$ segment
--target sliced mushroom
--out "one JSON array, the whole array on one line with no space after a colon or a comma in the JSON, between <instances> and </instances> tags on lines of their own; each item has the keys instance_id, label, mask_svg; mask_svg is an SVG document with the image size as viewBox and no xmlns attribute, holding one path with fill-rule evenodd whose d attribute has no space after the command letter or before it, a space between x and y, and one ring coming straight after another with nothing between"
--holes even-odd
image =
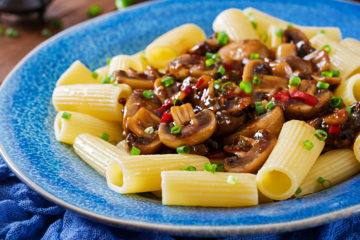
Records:
<instances>
[{"instance_id":1,"label":"sliced mushroom","mask_svg":"<svg viewBox=\"0 0 360 240\"><path fill-rule=\"evenodd\" d=\"M247 63L244 68L243 75L243 81L248 82L252 82L254 77L256 76L265 75L270 75L270 69L267 63L264 61L260 59L255 59L257 60L252 60Z\"/></svg>"},{"instance_id":2,"label":"sliced mushroom","mask_svg":"<svg viewBox=\"0 0 360 240\"><path fill-rule=\"evenodd\" d=\"M285 121L283 112L280 107L275 107L274 109L270 111L265 114L258 116L256 118L249 122L244 125L241 130L223 139L225 144L229 144L235 140L237 136L253 137L252 136L258 131L264 129L271 133L275 136L278 136Z\"/></svg>"},{"instance_id":3,"label":"sliced mushroom","mask_svg":"<svg viewBox=\"0 0 360 240\"><path fill-rule=\"evenodd\" d=\"M273 75L280 77L289 79L291 77L292 73L292 69L290 65L286 62L282 61L284 62L274 61L276 62L271 62L270 61L269 66Z\"/></svg>"},{"instance_id":4,"label":"sliced mushroom","mask_svg":"<svg viewBox=\"0 0 360 240\"><path fill-rule=\"evenodd\" d=\"M133 146L139 149L141 154L152 154L160 150L162 145L159 139L159 138L158 134L155 134L153 138L139 137L132 133L129 133L126 138L125 141L126 151L130 152Z\"/></svg>"},{"instance_id":5,"label":"sliced mushroom","mask_svg":"<svg viewBox=\"0 0 360 240\"><path fill-rule=\"evenodd\" d=\"M216 130L213 136L219 137L228 135L235 131L245 123L248 118L247 118L246 114L243 114L239 116L232 116L228 111L224 110L220 111L217 111L215 115L216 117L216 125L217 123Z\"/></svg>"},{"instance_id":6,"label":"sliced mushroom","mask_svg":"<svg viewBox=\"0 0 360 240\"><path fill-rule=\"evenodd\" d=\"M189 52L191 54L195 54L203 56L208 52L212 53L216 53L220 48L221 47L218 43L217 39L215 38L209 38L204 41L199 43L190 49Z\"/></svg>"},{"instance_id":7,"label":"sliced mushroom","mask_svg":"<svg viewBox=\"0 0 360 240\"><path fill-rule=\"evenodd\" d=\"M123 70L115 71L113 74L117 80L118 83L125 83L129 85L132 89L151 89L153 88L154 80L159 77L159 74L156 69L150 66L148 66L143 73L139 72L136 71L130 68L129 67L128 72L122 71Z\"/></svg>"},{"instance_id":8,"label":"sliced mushroom","mask_svg":"<svg viewBox=\"0 0 360 240\"><path fill-rule=\"evenodd\" d=\"M203 110L196 114L195 115L192 107L189 103L181 106L177 106L171 107L171 114L173 119L177 126L181 128L180 132L176 134L171 133L171 129L175 124L160 123L159 132L160 141L165 145L171 148L176 148L180 146L185 145L192 146L203 142L210 138L215 131L216 127L216 119L215 115L212 111L207 109Z\"/></svg>"},{"instance_id":9,"label":"sliced mushroom","mask_svg":"<svg viewBox=\"0 0 360 240\"><path fill-rule=\"evenodd\" d=\"M279 59L290 56L297 56L297 48L295 44L289 43L284 43L276 47L275 56L276 59Z\"/></svg>"},{"instance_id":10,"label":"sliced mushroom","mask_svg":"<svg viewBox=\"0 0 360 240\"><path fill-rule=\"evenodd\" d=\"M246 173L255 173L259 170L270 154L276 143L276 139L274 135L269 132L265 130L259 130L254 134L253 138L248 138L240 135L235 138L232 144L224 147L225 151L235 154L235 156L226 158L224 160L224 167L227 172Z\"/></svg>"},{"instance_id":11,"label":"sliced mushroom","mask_svg":"<svg viewBox=\"0 0 360 240\"><path fill-rule=\"evenodd\" d=\"M290 56L280 59L279 61L287 62L290 66L291 67L293 72L298 71L303 75L306 76L310 76L313 72L312 63L309 61L304 60L297 56Z\"/></svg>"},{"instance_id":12,"label":"sliced mushroom","mask_svg":"<svg viewBox=\"0 0 360 240\"><path fill-rule=\"evenodd\" d=\"M164 103L166 99L170 98L170 97L180 91L181 83L175 80L173 77L169 76L166 75L155 80L154 85L154 92L158 97L161 102ZM162 84L162 80L167 78L170 77L173 79L173 84L169 86L165 87L163 83Z\"/></svg>"},{"instance_id":13,"label":"sliced mushroom","mask_svg":"<svg viewBox=\"0 0 360 240\"><path fill-rule=\"evenodd\" d=\"M314 51L315 49L311 47L311 44L307 37L307 36L300 30L296 28L292 27L284 30L282 36L282 42L285 43L291 43L296 45L297 49L297 54L300 58Z\"/></svg>"},{"instance_id":14,"label":"sliced mushroom","mask_svg":"<svg viewBox=\"0 0 360 240\"><path fill-rule=\"evenodd\" d=\"M330 66L330 59L328 54L325 50L319 49L305 56L303 59L309 61L313 64L313 69L315 69L315 71L320 72L329 70Z\"/></svg>"},{"instance_id":15,"label":"sliced mushroom","mask_svg":"<svg viewBox=\"0 0 360 240\"><path fill-rule=\"evenodd\" d=\"M329 83L331 85L336 85L341 83L342 79L341 77L329 77L321 76L320 72L315 74L311 75L312 78L318 82L322 82Z\"/></svg>"}]
</instances>

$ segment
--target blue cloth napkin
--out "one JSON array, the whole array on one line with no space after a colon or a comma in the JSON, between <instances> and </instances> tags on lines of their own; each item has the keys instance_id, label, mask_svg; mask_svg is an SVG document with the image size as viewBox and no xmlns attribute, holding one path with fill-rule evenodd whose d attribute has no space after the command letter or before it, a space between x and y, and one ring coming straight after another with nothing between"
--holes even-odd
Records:
<instances>
[{"instance_id":1,"label":"blue cloth napkin","mask_svg":"<svg viewBox=\"0 0 360 240\"><path fill-rule=\"evenodd\" d=\"M154 232L136 231L111 227L91 221L46 200L23 183L11 172L3 160L0 155L0 239L12 240L17 239L83 239L91 240L94 239L100 240L119 239L155 239L159 240L188 239L192 239L187 237L178 237L169 235L164 233ZM304 230L278 234L270 234L251 236L243 236L220 238L225 240L246 239L254 239L258 240L267 239L275 240L280 239L324 239L328 240L335 239L348 240L360 239L360 216L355 216L350 218L322 226Z\"/></svg>"}]
</instances>

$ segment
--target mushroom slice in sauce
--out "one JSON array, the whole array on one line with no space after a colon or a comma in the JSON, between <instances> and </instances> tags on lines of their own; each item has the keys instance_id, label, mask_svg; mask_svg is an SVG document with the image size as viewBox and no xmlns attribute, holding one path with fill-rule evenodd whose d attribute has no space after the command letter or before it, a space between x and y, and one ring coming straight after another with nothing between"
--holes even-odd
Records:
<instances>
[{"instance_id":1,"label":"mushroom slice in sauce","mask_svg":"<svg viewBox=\"0 0 360 240\"><path fill-rule=\"evenodd\" d=\"M284 43L276 47L275 54L275 58L278 59L279 59L290 56L297 56L297 48L295 44L289 43Z\"/></svg>"},{"instance_id":2,"label":"mushroom slice in sauce","mask_svg":"<svg viewBox=\"0 0 360 240\"><path fill-rule=\"evenodd\" d=\"M244 68L243 75L243 81L248 82L252 82L254 77L256 76L265 75L270 75L270 69L267 63L264 61L260 59L255 59L257 60L252 60L247 63Z\"/></svg>"},{"instance_id":3,"label":"mushroom slice in sauce","mask_svg":"<svg viewBox=\"0 0 360 240\"><path fill-rule=\"evenodd\" d=\"M303 59L297 56L289 56L279 60L279 61L283 61L288 63L290 66L293 72L298 71L300 72L301 76L305 77L310 76L313 72L312 62L304 60Z\"/></svg>"},{"instance_id":4,"label":"mushroom slice in sauce","mask_svg":"<svg viewBox=\"0 0 360 240\"><path fill-rule=\"evenodd\" d=\"M154 85L154 92L158 97L161 102L164 103L166 99L170 98L170 97L180 91L181 83L176 81L175 80L173 77L169 76L166 75L155 80ZM173 84L168 86L166 85L165 87L162 81L167 78L171 78L173 82Z\"/></svg>"},{"instance_id":5,"label":"mushroom slice in sauce","mask_svg":"<svg viewBox=\"0 0 360 240\"><path fill-rule=\"evenodd\" d=\"M315 74L311 75L312 78L318 82L322 82L329 83L331 85L336 85L341 83L342 79L341 77L329 77L321 76L320 72Z\"/></svg>"},{"instance_id":6,"label":"mushroom slice in sauce","mask_svg":"<svg viewBox=\"0 0 360 240\"><path fill-rule=\"evenodd\" d=\"M270 154L276 143L276 139L274 135L269 132L265 130L260 130L256 132L252 138L245 137L240 135L236 137L233 141L231 145L226 145L224 148L225 151L235 154L235 156L229 157L224 159L224 167L227 172L246 173L255 173L259 170L266 160Z\"/></svg>"},{"instance_id":7,"label":"mushroom slice in sauce","mask_svg":"<svg viewBox=\"0 0 360 240\"><path fill-rule=\"evenodd\" d=\"M191 54L195 54L203 56L208 52L212 53L216 53L220 48L221 47L218 43L217 39L215 38L209 38L204 41L197 44L189 50L190 55Z\"/></svg>"},{"instance_id":8,"label":"mushroom slice in sauce","mask_svg":"<svg viewBox=\"0 0 360 240\"><path fill-rule=\"evenodd\" d=\"M292 69L290 65L286 62L282 61L275 61L269 63L269 66L273 75L280 77L289 79L292 75Z\"/></svg>"},{"instance_id":9,"label":"mushroom slice in sauce","mask_svg":"<svg viewBox=\"0 0 360 240\"><path fill-rule=\"evenodd\" d=\"M297 55L301 57L302 57L314 51L315 49L311 47L311 43L310 42L306 35L300 30L296 28L292 27L291 27L284 30L282 36L282 42L285 43L291 43L296 45L297 49Z\"/></svg>"},{"instance_id":10,"label":"mushroom slice in sauce","mask_svg":"<svg viewBox=\"0 0 360 240\"><path fill-rule=\"evenodd\" d=\"M159 77L159 75L158 71L154 68L150 66L148 66L143 73L139 72L136 71L130 68L129 67L128 72L122 70L116 71L112 74L114 75L118 83L123 83L127 84L133 89L151 89L153 88L154 80Z\"/></svg>"},{"instance_id":11,"label":"mushroom slice in sauce","mask_svg":"<svg viewBox=\"0 0 360 240\"><path fill-rule=\"evenodd\" d=\"M315 71L320 72L329 70L330 66L330 59L328 54L325 50L319 49L307 55L303 58L304 60L311 61L312 65L313 65L313 69L315 69Z\"/></svg>"},{"instance_id":12,"label":"mushroom slice in sauce","mask_svg":"<svg viewBox=\"0 0 360 240\"><path fill-rule=\"evenodd\" d=\"M159 129L159 133L160 141L165 145L171 148L176 148L180 146L185 145L192 146L201 143L205 141L212 136L215 131L216 127L216 120L215 115L212 111L207 109L203 110L196 114L195 115L191 104L188 103L181 106L177 106L171 107L171 114L175 124L161 123ZM180 127L181 130L177 133L172 132L171 130L175 125Z\"/></svg>"}]
</instances>

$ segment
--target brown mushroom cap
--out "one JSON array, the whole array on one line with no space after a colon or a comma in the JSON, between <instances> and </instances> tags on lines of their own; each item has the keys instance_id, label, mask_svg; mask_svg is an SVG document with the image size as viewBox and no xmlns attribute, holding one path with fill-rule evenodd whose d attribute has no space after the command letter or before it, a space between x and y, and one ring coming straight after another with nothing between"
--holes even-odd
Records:
<instances>
[{"instance_id":1,"label":"brown mushroom cap","mask_svg":"<svg viewBox=\"0 0 360 240\"><path fill-rule=\"evenodd\" d=\"M139 149L141 154L152 154L158 151L162 146L162 144L157 133L153 135L154 136L150 138L144 137L139 137L132 133L129 133L126 138L125 141L125 146L127 151L130 152L133 146L137 147Z\"/></svg>"},{"instance_id":2,"label":"brown mushroom cap","mask_svg":"<svg viewBox=\"0 0 360 240\"><path fill-rule=\"evenodd\" d=\"M212 53L216 53L219 49L221 47L218 43L217 39L215 38L209 38L204 41L197 44L189 50L189 53L203 56L208 52Z\"/></svg>"},{"instance_id":3,"label":"brown mushroom cap","mask_svg":"<svg viewBox=\"0 0 360 240\"><path fill-rule=\"evenodd\" d=\"M314 69L319 72L325 71L329 70L330 66L330 59L328 54L325 50L319 49L303 57L305 58L302 59L309 61L313 64L313 69Z\"/></svg>"},{"instance_id":4,"label":"brown mushroom cap","mask_svg":"<svg viewBox=\"0 0 360 240\"><path fill-rule=\"evenodd\" d=\"M255 76L266 75L270 75L271 72L269 67L267 63L264 61L260 59L255 59L257 60L252 60L247 63L244 68L243 73L243 81L248 82L252 82L254 77Z\"/></svg>"},{"instance_id":5,"label":"brown mushroom cap","mask_svg":"<svg viewBox=\"0 0 360 240\"><path fill-rule=\"evenodd\" d=\"M300 71L301 74L307 76L311 75L313 72L312 62L304 60L303 59L297 56L289 56L279 60L279 61L283 61L288 63L292 69L293 73L295 71Z\"/></svg>"},{"instance_id":6,"label":"brown mushroom cap","mask_svg":"<svg viewBox=\"0 0 360 240\"><path fill-rule=\"evenodd\" d=\"M122 70L116 71L112 74L114 75L118 83L123 83L127 84L133 89L151 89L153 88L154 80L159 77L159 75L158 71L154 68L150 66L149 66L143 71L145 72L138 72L136 71L131 68L128 69L128 72Z\"/></svg>"},{"instance_id":7,"label":"brown mushroom cap","mask_svg":"<svg viewBox=\"0 0 360 240\"><path fill-rule=\"evenodd\" d=\"M275 56L276 59L279 59L290 56L297 56L297 48L295 44L289 43L283 43L276 47Z\"/></svg>"},{"instance_id":8,"label":"brown mushroom cap","mask_svg":"<svg viewBox=\"0 0 360 240\"><path fill-rule=\"evenodd\" d=\"M280 77L289 79L292 75L292 69L290 65L287 62L283 61L274 61L276 62L271 62L270 61L269 66L273 75L278 76Z\"/></svg>"},{"instance_id":9,"label":"brown mushroom cap","mask_svg":"<svg viewBox=\"0 0 360 240\"><path fill-rule=\"evenodd\" d=\"M248 138L240 135L234 140L232 144L224 147L225 151L230 152L235 154L235 156L226 158L224 160L224 167L227 172L246 173L255 173L259 170L270 154L276 143L276 139L273 134L265 130L259 130L254 134L253 138Z\"/></svg>"},{"instance_id":10,"label":"brown mushroom cap","mask_svg":"<svg viewBox=\"0 0 360 240\"><path fill-rule=\"evenodd\" d=\"M282 36L282 42L285 43L291 43L296 45L297 49L297 55L301 57L302 57L314 51L314 50L311 46L310 42L306 35L300 30L296 28L292 27L291 27L284 30Z\"/></svg>"}]
</instances>

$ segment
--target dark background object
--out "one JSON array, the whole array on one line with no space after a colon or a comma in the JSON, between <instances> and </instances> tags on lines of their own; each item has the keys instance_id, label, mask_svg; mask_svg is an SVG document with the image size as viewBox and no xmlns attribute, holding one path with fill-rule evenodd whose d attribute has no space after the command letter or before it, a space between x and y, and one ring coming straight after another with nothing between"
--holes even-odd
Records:
<instances>
[{"instance_id":1,"label":"dark background object","mask_svg":"<svg viewBox=\"0 0 360 240\"><path fill-rule=\"evenodd\" d=\"M42 20L46 9L46 7L53 1L51 0L0 0L0 13L1 13L22 14L20 15L26 14L37 13Z\"/></svg>"}]
</instances>

